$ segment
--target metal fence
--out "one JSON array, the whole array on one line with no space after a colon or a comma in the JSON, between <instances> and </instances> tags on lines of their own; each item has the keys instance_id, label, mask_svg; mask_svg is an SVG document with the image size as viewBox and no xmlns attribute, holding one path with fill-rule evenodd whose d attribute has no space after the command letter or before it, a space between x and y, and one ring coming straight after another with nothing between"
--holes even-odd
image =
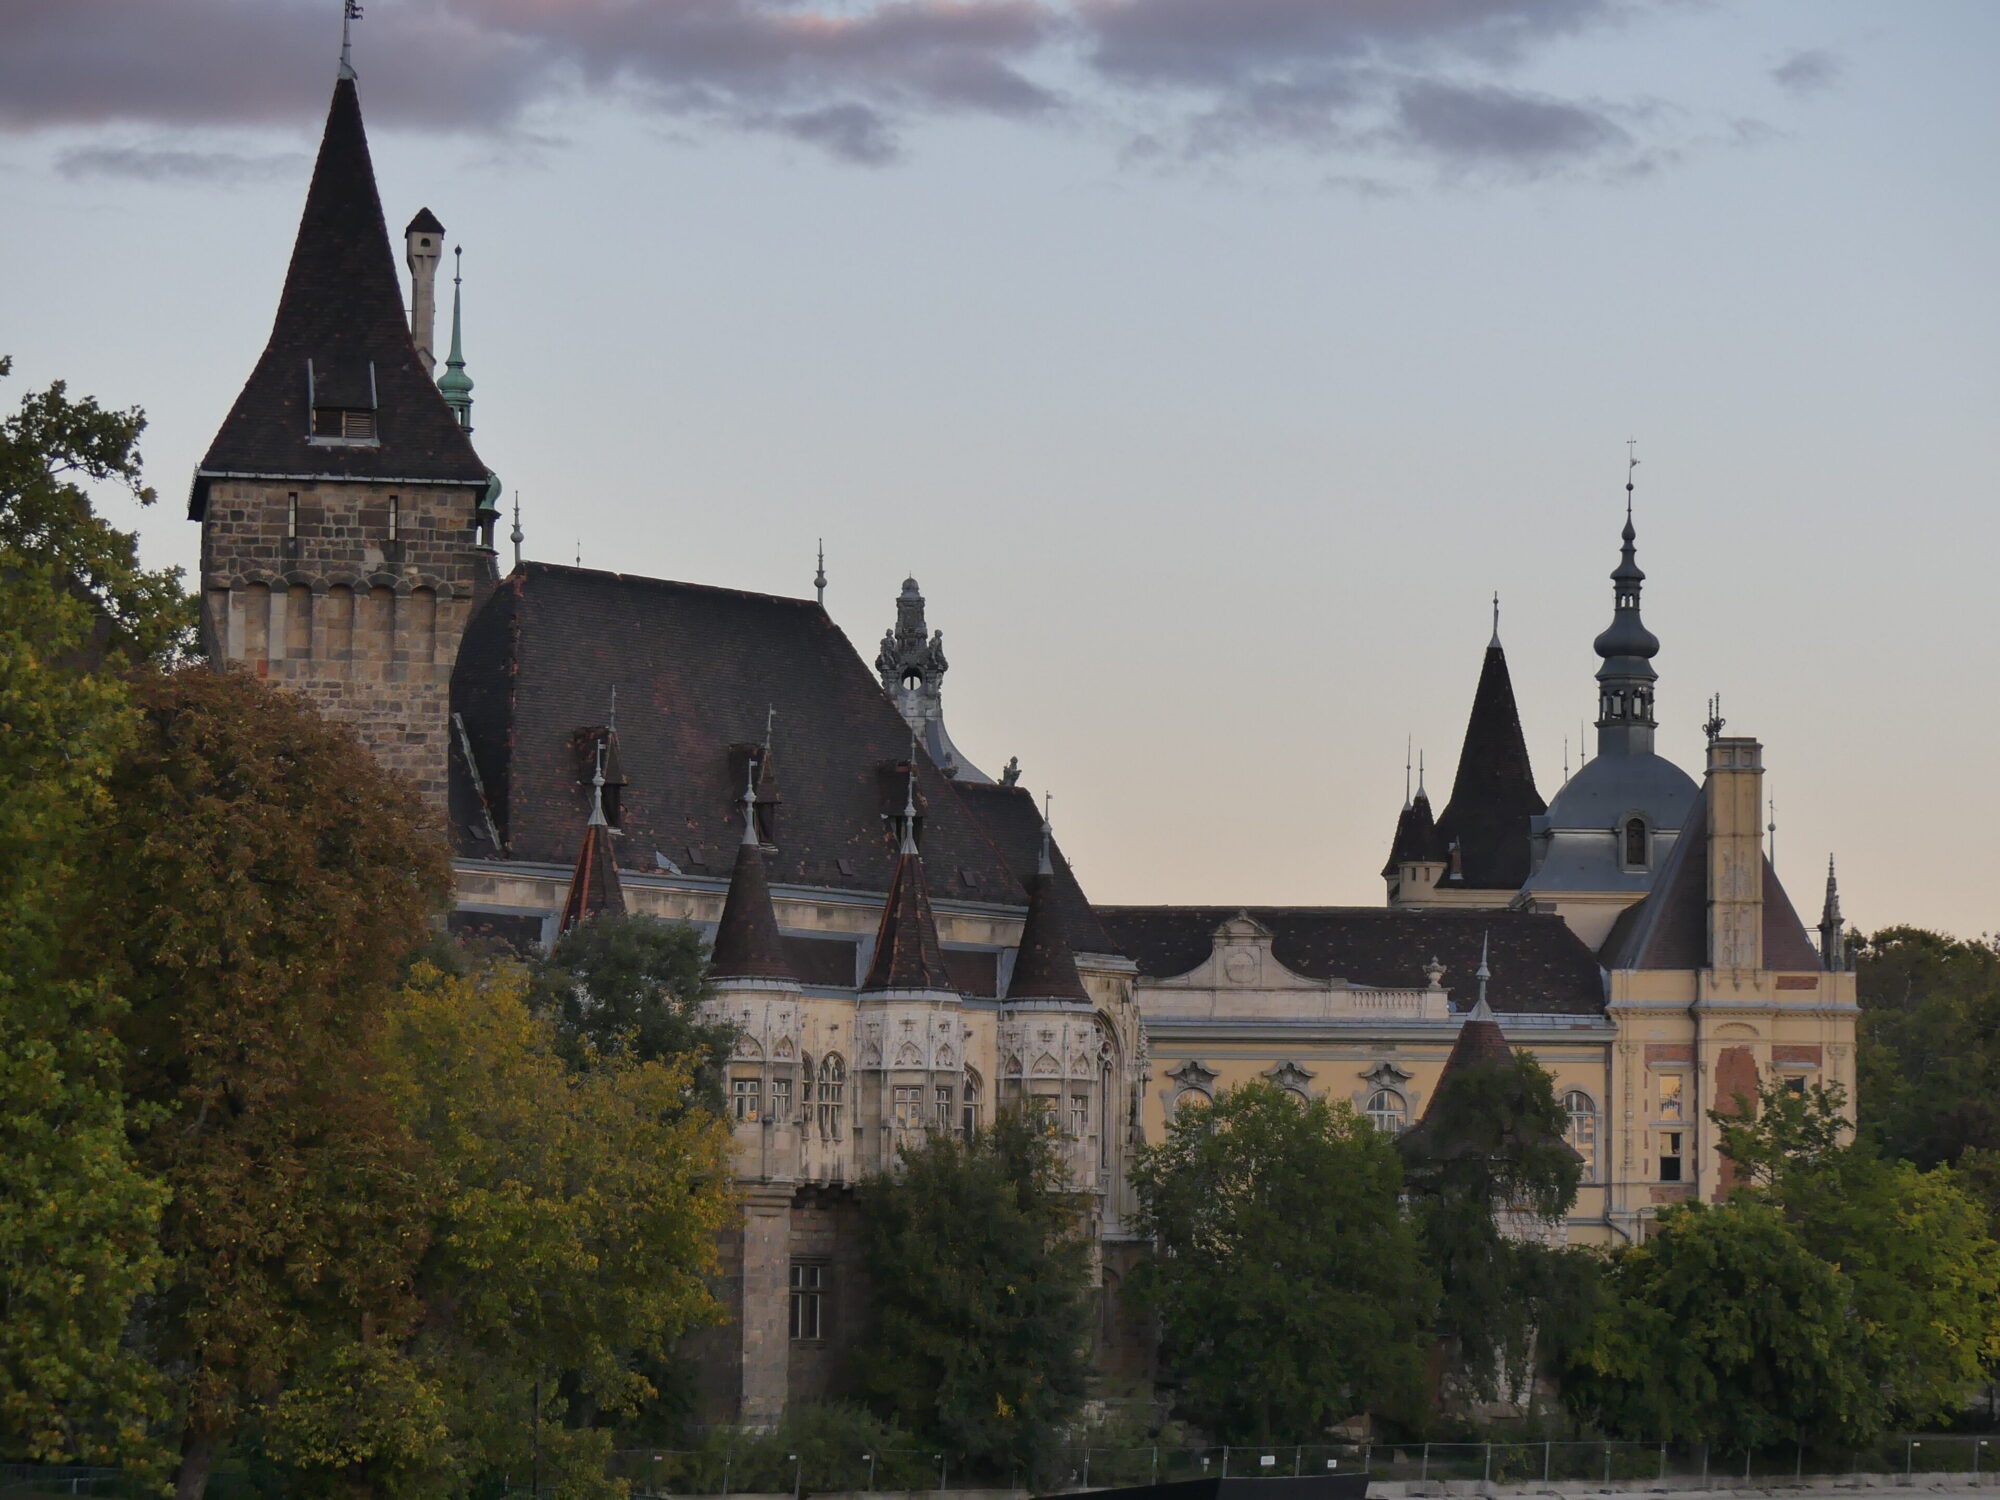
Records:
<instances>
[{"instance_id":1,"label":"metal fence","mask_svg":"<svg viewBox=\"0 0 2000 1500\"><path fill-rule=\"evenodd\" d=\"M61 1495L94 1496L122 1493L123 1478L121 1470L107 1467L0 1464L0 1495Z\"/></svg>"},{"instance_id":2,"label":"metal fence","mask_svg":"<svg viewBox=\"0 0 2000 1500\"><path fill-rule=\"evenodd\" d=\"M1961 1474L2000 1487L2000 1437L1927 1436L1894 1438L1861 1450L1826 1450L1790 1443L1744 1452L1694 1445L1552 1440L1455 1443L1231 1445L1200 1448L1157 1446L1077 1446L1058 1449L1034 1473L974 1474L938 1450L905 1449L839 1454L779 1451L764 1440L746 1438L740 1448L626 1450L614 1455L611 1474L629 1481L634 1495L665 1500L682 1496L944 1491L955 1488L1014 1488L1040 1492L1081 1491L1207 1477L1285 1476L1364 1472L1381 1481L1546 1485L1560 1483L1659 1485L1720 1489L1740 1484L1862 1474Z\"/></svg>"}]
</instances>

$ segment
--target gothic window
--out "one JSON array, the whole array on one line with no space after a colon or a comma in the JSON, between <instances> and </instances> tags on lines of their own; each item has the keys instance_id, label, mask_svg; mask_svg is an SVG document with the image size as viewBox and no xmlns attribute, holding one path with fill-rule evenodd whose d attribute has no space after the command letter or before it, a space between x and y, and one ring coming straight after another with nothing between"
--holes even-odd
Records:
<instances>
[{"instance_id":1,"label":"gothic window","mask_svg":"<svg viewBox=\"0 0 2000 1500\"><path fill-rule=\"evenodd\" d=\"M789 1124L792 1119L792 1080L788 1077L773 1078L770 1093L770 1118L781 1124Z\"/></svg>"},{"instance_id":2,"label":"gothic window","mask_svg":"<svg viewBox=\"0 0 2000 1500\"><path fill-rule=\"evenodd\" d=\"M1090 1111L1089 1097L1088 1093L1075 1093L1070 1098L1070 1124L1069 1135L1072 1140L1081 1141L1087 1137Z\"/></svg>"},{"instance_id":3,"label":"gothic window","mask_svg":"<svg viewBox=\"0 0 2000 1500\"><path fill-rule=\"evenodd\" d=\"M936 1127L941 1131L948 1131L952 1126L955 1107L956 1086L949 1084L942 1084L934 1087L935 1119Z\"/></svg>"},{"instance_id":4,"label":"gothic window","mask_svg":"<svg viewBox=\"0 0 2000 1500\"><path fill-rule=\"evenodd\" d=\"M897 1129L904 1130L922 1127L922 1089L920 1085L897 1085L892 1088L892 1122Z\"/></svg>"},{"instance_id":5,"label":"gothic window","mask_svg":"<svg viewBox=\"0 0 2000 1500\"><path fill-rule=\"evenodd\" d=\"M1594 1101L1586 1093L1572 1089L1563 1096L1563 1105L1567 1118L1565 1137L1567 1142L1583 1159L1585 1181L1594 1181L1596 1158L1597 1117Z\"/></svg>"},{"instance_id":6,"label":"gothic window","mask_svg":"<svg viewBox=\"0 0 2000 1500\"><path fill-rule=\"evenodd\" d=\"M1370 1093L1364 1112L1376 1129L1386 1134L1397 1135L1403 1131L1407 1122L1407 1105L1403 1095L1392 1089L1382 1088Z\"/></svg>"},{"instance_id":7,"label":"gothic window","mask_svg":"<svg viewBox=\"0 0 2000 1500\"><path fill-rule=\"evenodd\" d=\"M795 1341L818 1341L824 1336L823 1302L827 1289L826 1265L816 1261L792 1261L790 1270L789 1337Z\"/></svg>"},{"instance_id":8,"label":"gothic window","mask_svg":"<svg viewBox=\"0 0 2000 1500\"><path fill-rule=\"evenodd\" d=\"M761 1118L761 1080L755 1077L738 1076L731 1079L731 1098L734 1119L740 1123L754 1122Z\"/></svg>"},{"instance_id":9,"label":"gothic window","mask_svg":"<svg viewBox=\"0 0 2000 1500\"><path fill-rule=\"evenodd\" d=\"M845 1069L843 1060L836 1054L828 1054L822 1059L819 1070L818 1100L817 1104L819 1132L823 1140L838 1141L842 1139Z\"/></svg>"},{"instance_id":10,"label":"gothic window","mask_svg":"<svg viewBox=\"0 0 2000 1500\"><path fill-rule=\"evenodd\" d=\"M1626 821L1623 831L1623 851L1624 863L1628 868L1643 869L1649 864L1648 831L1644 819L1635 816Z\"/></svg>"},{"instance_id":11,"label":"gothic window","mask_svg":"<svg viewBox=\"0 0 2000 1500\"><path fill-rule=\"evenodd\" d=\"M960 1120L961 1135L969 1143L979 1130L979 1082L977 1074L968 1067L963 1085Z\"/></svg>"}]
</instances>

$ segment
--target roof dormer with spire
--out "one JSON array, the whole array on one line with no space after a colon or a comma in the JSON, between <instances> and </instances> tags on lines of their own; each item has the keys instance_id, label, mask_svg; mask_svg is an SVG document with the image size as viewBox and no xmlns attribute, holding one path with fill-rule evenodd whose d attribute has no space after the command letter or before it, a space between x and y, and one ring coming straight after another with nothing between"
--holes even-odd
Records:
<instances>
[{"instance_id":1,"label":"roof dormer with spire","mask_svg":"<svg viewBox=\"0 0 2000 1500\"><path fill-rule=\"evenodd\" d=\"M924 597L914 576L905 579L897 604L896 624L885 633L875 666L883 688L940 770L950 778L990 785L992 779L976 767L953 744L942 721L941 684L948 667L940 631L927 632Z\"/></svg>"},{"instance_id":2,"label":"roof dormer with spire","mask_svg":"<svg viewBox=\"0 0 2000 1500\"><path fill-rule=\"evenodd\" d=\"M607 913L623 914L625 905L612 846L614 835L606 817L604 798L605 780L603 746L598 746L590 807L557 931L558 939L586 921Z\"/></svg>"}]
</instances>

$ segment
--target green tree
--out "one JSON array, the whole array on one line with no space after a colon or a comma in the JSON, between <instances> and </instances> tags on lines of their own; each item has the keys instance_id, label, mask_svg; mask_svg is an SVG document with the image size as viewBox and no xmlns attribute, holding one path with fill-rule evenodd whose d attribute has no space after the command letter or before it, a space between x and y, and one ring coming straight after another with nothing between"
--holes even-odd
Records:
<instances>
[{"instance_id":1,"label":"green tree","mask_svg":"<svg viewBox=\"0 0 2000 1500\"><path fill-rule=\"evenodd\" d=\"M561 938L549 954L530 963L529 1005L551 1019L564 1054L575 1067L586 1059L629 1056L642 1061L685 1059L691 1062L704 1095L719 1114L722 1108L721 1071L737 1031L727 1024L703 1020L699 1006L714 993L706 978L707 948L698 932L686 922L667 923L643 914L604 915L577 926Z\"/></svg>"},{"instance_id":2,"label":"green tree","mask_svg":"<svg viewBox=\"0 0 2000 1500\"><path fill-rule=\"evenodd\" d=\"M272 691L241 674L189 669L133 676L135 736L108 781L109 810L94 832L86 896L67 950L92 965L108 962L126 1008L119 1021L128 1095L144 1107L136 1136L141 1160L172 1192L160 1233L167 1264L158 1293L146 1302L143 1337L179 1400L180 1496L199 1497L215 1457L246 1418L281 1423L306 1383L361 1357L350 1346L393 1345L418 1309L410 1285L428 1221L422 1154L375 1085L375 1044L389 1012L404 954L420 944L449 887L449 861L433 823L410 789L298 696ZM386 1376L365 1389L398 1390Z\"/></svg>"},{"instance_id":3,"label":"green tree","mask_svg":"<svg viewBox=\"0 0 2000 1500\"><path fill-rule=\"evenodd\" d=\"M1564 1139L1568 1121L1549 1074L1530 1055L1518 1054L1509 1062L1478 1063L1445 1077L1420 1124L1399 1138L1411 1212L1442 1288L1436 1325L1444 1354L1443 1395L1456 1406L1532 1394L1540 1356L1555 1357L1590 1317L1598 1263L1590 1254L1543 1244L1535 1234L1561 1223L1575 1201L1582 1174L1582 1160Z\"/></svg>"},{"instance_id":4,"label":"green tree","mask_svg":"<svg viewBox=\"0 0 2000 1500\"><path fill-rule=\"evenodd\" d=\"M1761 1086L1753 1115L1713 1113L1723 1151L1749 1176L1743 1193L1775 1204L1805 1247L1841 1272L1851 1291L1850 1340L1891 1421L1915 1424L1948 1419L2000 1358L2000 1251L1979 1195L1949 1168L1922 1169L1883 1156L1866 1140L1843 1143L1848 1131L1843 1090L1816 1086L1796 1094L1775 1079Z\"/></svg>"},{"instance_id":5,"label":"green tree","mask_svg":"<svg viewBox=\"0 0 2000 1500\"><path fill-rule=\"evenodd\" d=\"M1081 1404L1087 1373L1089 1244L1046 1111L1031 1106L1002 1110L990 1128L969 1139L939 1130L903 1152L896 1174L869 1179L860 1189L873 1301L873 1321L857 1360L864 1389L876 1410L903 1422L956 1457L995 1474L1036 1472Z\"/></svg>"},{"instance_id":6,"label":"green tree","mask_svg":"<svg viewBox=\"0 0 2000 1500\"><path fill-rule=\"evenodd\" d=\"M1877 933L1856 949L1856 988L1862 1012L1856 1053L1860 1129L1885 1152L1926 1166L1957 1161L1966 1149L2000 1150L2000 940L1988 937L1968 941L1913 927L1895 927Z\"/></svg>"},{"instance_id":7,"label":"green tree","mask_svg":"<svg viewBox=\"0 0 2000 1500\"><path fill-rule=\"evenodd\" d=\"M1140 1201L1140 1227L1155 1243L1155 1256L1141 1268L1138 1290L1160 1316L1168 1355L1191 1413L1227 1441L1301 1440L1358 1411L1411 1414L1419 1408L1426 1334L1438 1294L1413 1227L1398 1209L1402 1175L1394 1143L1343 1103L1301 1102L1275 1087L1257 1082L1222 1094L1211 1107L1177 1111L1162 1142L1140 1151L1132 1176Z\"/></svg>"},{"instance_id":8,"label":"green tree","mask_svg":"<svg viewBox=\"0 0 2000 1500\"><path fill-rule=\"evenodd\" d=\"M1807 1249L1774 1206L1747 1198L1717 1207L1694 1202L1662 1211L1644 1243L1615 1250L1604 1269L1606 1300L1587 1337L1572 1351L1563 1382L1565 1401L1583 1420L1609 1433L1637 1441L1700 1441L1739 1451L1780 1442L1862 1442L1881 1430L1882 1406L1857 1356L1849 1320L1852 1290L1840 1272Z\"/></svg>"},{"instance_id":9,"label":"green tree","mask_svg":"<svg viewBox=\"0 0 2000 1500\"><path fill-rule=\"evenodd\" d=\"M137 442L147 422L140 411L107 411L90 397L71 398L63 381L26 396L15 411L0 420L0 550L55 576L90 603L95 617L92 645L125 660L166 660L192 647L194 606L181 586L179 570L147 571L138 565L135 539L94 514L85 482L116 485L145 506L155 502L155 492L143 482ZM10 373L12 360L0 356L0 378Z\"/></svg>"},{"instance_id":10,"label":"green tree","mask_svg":"<svg viewBox=\"0 0 2000 1500\"><path fill-rule=\"evenodd\" d=\"M444 1444L432 1461L451 1486L529 1472L531 1434L540 1411L544 1477L571 1496L599 1491L612 1437L599 1416L629 1413L653 1394L644 1368L692 1327L715 1321L720 1311L705 1282L716 1266L716 1239L735 1209L728 1126L693 1100L691 1066L685 1057L639 1058L628 1050L570 1063L568 1038L525 1004L519 968L503 964L450 976L419 965L380 1041L381 1077L409 1131L428 1149L435 1219L416 1281L426 1308L410 1350L438 1404Z\"/></svg>"}]
</instances>

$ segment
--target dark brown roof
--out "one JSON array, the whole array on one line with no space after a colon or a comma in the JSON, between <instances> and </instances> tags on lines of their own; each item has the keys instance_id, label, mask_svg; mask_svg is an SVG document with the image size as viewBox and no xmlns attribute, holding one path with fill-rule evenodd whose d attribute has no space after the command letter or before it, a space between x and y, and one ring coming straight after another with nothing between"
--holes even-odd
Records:
<instances>
[{"instance_id":1,"label":"dark brown roof","mask_svg":"<svg viewBox=\"0 0 2000 1500\"><path fill-rule=\"evenodd\" d=\"M1081 978L1056 905L1060 898L1059 876L1052 873L1036 873L1029 886L1030 902L1008 990L1008 1000L1056 1000L1089 1002L1090 996Z\"/></svg>"},{"instance_id":2,"label":"dark brown roof","mask_svg":"<svg viewBox=\"0 0 2000 1500\"><path fill-rule=\"evenodd\" d=\"M440 235L444 234L444 227L426 205L419 210L406 227L406 233L414 232Z\"/></svg>"},{"instance_id":3,"label":"dark brown roof","mask_svg":"<svg viewBox=\"0 0 2000 1500\"><path fill-rule=\"evenodd\" d=\"M1039 862L1042 816L1031 794L1023 787L955 780L950 784L969 808L1026 891ZM1073 952L1118 956L1121 952L1103 928L1058 844L1052 844L1055 886L1051 893L1053 910Z\"/></svg>"},{"instance_id":4,"label":"dark brown roof","mask_svg":"<svg viewBox=\"0 0 2000 1500\"><path fill-rule=\"evenodd\" d=\"M941 949L926 884L922 856L912 849L899 857L876 936L875 952L861 991L914 990L957 992Z\"/></svg>"},{"instance_id":5,"label":"dark brown roof","mask_svg":"<svg viewBox=\"0 0 2000 1500\"><path fill-rule=\"evenodd\" d=\"M1709 968L1708 901L1708 791L1705 785L1691 806L1684 825L1662 865L1650 895L1621 913L1600 951L1605 968L1627 970L1700 970ZM1823 963L1767 858L1761 856L1764 966L1769 970L1792 972L1818 970Z\"/></svg>"},{"instance_id":6,"label":"dark brown roof","mask_svg":"<svg viewBox=\"0 0 2000 1500\"><path fill-rule=\"evenodd\" d=\"M625 907L612 849L612 837L606 824L593 820L585 826L558 931L559 937L583 922L605 913L623 914Z\"/></svg>"},{"instance_id":7,"label":"dark brown roof","mask_svg":"<svg viewBox=\"0 0 2000 1500\"><path fill-rule=\"evenodd\" d=\"M1487 648L1463 744L1450 800L1436 822L1440 846L1459 845L1458 874L1448 870L1444 886L1465 889L1518 891L1530 874L1529 818L1547 810L1536 789L1503 649L1496 642Z\"/></svg>"},{"instance_id":8,"label":"dark brown roof","mask_svg":"<svg viewBox=\"0 0 2000 1500\"><path fill-rule=\"evenodd\" d=\"M740 842L730 885L714 938L708 972L712 979L766 979L796 981L775 916L761 852L755 841Z\"/></svg>"},{"instance_id":9,"label":"dark brown roof","mask_svg":"<svg viewBox=\"0 0 2000 1500\"><path fill-rule=\"evenodd\" d=\"M1363 986L1406 988L1426 985L1425 966L1434 957L1447 968L1443 983L1459 997L1472 995L1483 941L1491 940L1489 1002L1500 1013L1599 1014L1604 1007L1604 987L1596 959L1558 915L1515 911L1312 907L1276 908L1099 906L1096 913L1120 949L1135 960L1142 975L1163 978L1185 973L1210 956L1214 929L1240 911L1273 932L1273 955L1293 971L1317 980L1339 978Z\"/></svg>"},{"instance_id":10,"label":"dark brown roof","mask_svg":"<svg viewBox=\"0 0 2000 1500\"><path fill-rule=\"evenodd\" d=\"M1512 1062L1513 1054L1500 1025L1489 1012L1482 1014L1476 1007L1463 1022L1432 1095L1432 1103L1451 1078L1471 1068L1486 1064Z\"/></svg>"},{"instance_id":11,"label":"dark brown roof","mask_svg":"<svg viewBox=\"0 0 2000 1500\"><path fill-rule=\"evenodd\" d=\"M336 86L269 343L196 472L190 503L191 518L203 517L209 478L231 474L413 481L486 486L488 471L419 361L405 319L399 281L379 199L354 82L343 78ZM367 446L310 443L309 379L320 405L375 409L379 444Z\"/></svg>"},{"instance_id":12,"label":"dark brown roof","mask_svg":"<svg viewBox=\"0 0 2000 1500\"><path fill-rule=\"evenodd\" d=\"M877 894L887 891L897 856L891 817L903 809L910 738L906 724L840 630L814 602L530 562L496 587L468 625L453 675L452 708L462 715L507 858L567 864L590 798L572 741L579 728L605 723L614 685L618 690L621 863L651 871L662 858L690 874L719 874L735 865L746 749L763 743L768 708L776 708L771 742L784 789L763 857L769 881ZM920 757L916 775L922 845L934 896L1020 907L1021 885L962 799L928 760ZM452 826L461 854L493 857L463 756L453 756Z\"/></svg>"},{"instance_id":13,"label":"dark brown roof","mask_svg":"<svg viewBox=\"0 0 2000 1500\"><path fill-rule=\"evenodd\" d=\"M1403 862L1435 862L1444 860L1444 846L1438 836L1427 793L1420 788L1413 799L1399 814L1390 855L1382 871L1384 877L1394 877Z\"/></svg>"}]
</instances>

